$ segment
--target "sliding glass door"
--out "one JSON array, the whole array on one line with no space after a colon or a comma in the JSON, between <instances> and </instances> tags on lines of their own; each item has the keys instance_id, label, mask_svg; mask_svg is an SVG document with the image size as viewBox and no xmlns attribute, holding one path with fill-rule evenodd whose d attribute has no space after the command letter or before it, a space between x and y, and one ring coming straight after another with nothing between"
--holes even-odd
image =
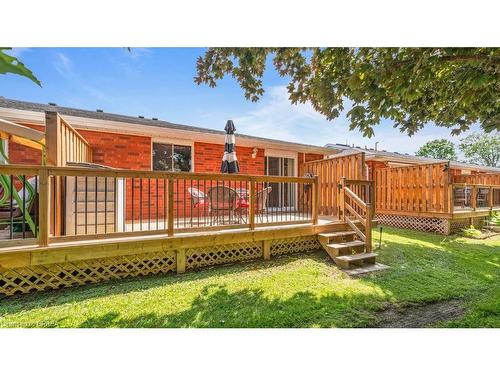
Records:
<instances>
[{"instance_id":1,"label":"sliding glass door","mask_svg":"<svg viewBox=\"0 0 500 375\"><path fill-rule=\"evenodd\" d=\"M294 183L270 183L272 190L269 197L269 207L275 210L284 209L292 209L295 207L296 195L296 188ZM291 158L277 157L267 156L265 160L265 165L266 175L275 176L295 176L295 159Z\"/></svg>"}]
</instances>

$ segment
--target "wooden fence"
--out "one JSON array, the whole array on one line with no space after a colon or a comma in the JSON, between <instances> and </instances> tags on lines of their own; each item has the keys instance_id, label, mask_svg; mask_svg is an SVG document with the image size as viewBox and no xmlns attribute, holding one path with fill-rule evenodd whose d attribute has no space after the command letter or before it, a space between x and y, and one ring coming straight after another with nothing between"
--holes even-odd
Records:
<instances>
[{"instance_id":1,"label":"wooden fence","mask_svg":"<svg viewBox=\"0 0 500 375\"><path fill-rule=\"evenodd\" d=\"M402 167L376 169L374 174L375 180L376 197L375 202L375 209L377 214L403 214L450 213L452 208L451 197L451 193L449 187L449 167L448 163L435 163L430 164Z\"/></svg>"},{"instance_id":2,"label":"wooden fence","mask_svg":"<svg viewBox=\"0 0 500 375\"><path fill-rule=\"evenodd\" d=\"M365 157L365 153L362 152L349 155L335 157L308 162L304 164L304 171L313 175L318 176L319 194L318 192L319 208L319 215L339 216L341 203L340 198L341 190L340 183L342 178L353 180L366 180ZM363 196L360 191L355 190L356 194Z\"/></svg>"}]
</instances>

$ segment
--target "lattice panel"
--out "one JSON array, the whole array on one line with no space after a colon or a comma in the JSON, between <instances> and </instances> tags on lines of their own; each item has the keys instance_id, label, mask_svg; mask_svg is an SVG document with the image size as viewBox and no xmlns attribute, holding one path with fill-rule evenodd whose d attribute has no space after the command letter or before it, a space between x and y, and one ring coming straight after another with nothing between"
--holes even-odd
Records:
<instances>
[{"instance_id":1,"label":"lattice panel","mask_svg":"<svg viewBox=\"0 0 500 375\"><path fill-rule=\"evenodd\" d=\"M130 276L139 276L176 271L176 261L175 252L153 252L155 253L139 254L81 261L10 269L0 272L0 294L11 295L17 292L25 293L47 289L54 289L114 279L119 279Z\"/></svg>"},{"instance_id":2,"label":"lattice panel","mask_svg":"<svg viewBox=\"0 0 500 375\"><path fill-rule=\"evenodd\" d=\"M195 248L186 250L186 269L190 269L219 264L229 263L237 261L243 261L262 257L262 242L245 242L235 244L221 245L206 247Z\"/></svg>"},{"instance_id":3,"label":"lattice panel","mask_svg":"<svg viewBox=\"0 0 500 375\"><path fill-rule=\"evenodd\" d=\"M279 255L299 252L303 252L317 250L321 248L320 244L315 236L311 236L307 237L297 237L275 240L271 245L271 255Z\"/></svg>"},{"instance_id":4,"label":"lattice panel","mask_svg":"<svg viewBox=\"0 0 500 375\"><path fill-rule=\"evenodd\" d=\"M450 233L456 233L460 231L462 229L468 228L472 225L476 228L481 228L484 224L484 217L478 217L474 218L470 218L458 219L450 220Z\"/></svg>"},{"instance_id":5,"label":"lattice panel","mask_svg":"<svg viewBox=\"0 0 500 375\"><path fill-rule=\"evenodd\" d=\"M393 226L395 227L414 230L428 232L432 232L442 234L448 234L448 219L442 218L422 217L406 216L392 215L377 214L375 217L381 225Z\"/></svg>"}]
</instances>

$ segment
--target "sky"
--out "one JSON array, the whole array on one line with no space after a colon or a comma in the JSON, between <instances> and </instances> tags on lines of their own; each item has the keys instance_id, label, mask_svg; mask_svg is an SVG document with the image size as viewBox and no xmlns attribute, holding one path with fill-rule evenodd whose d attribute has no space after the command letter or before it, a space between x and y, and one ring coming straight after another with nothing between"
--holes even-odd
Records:
<instances>
[{"instance_id":1,"label":"sky","mask_svg":"<svg viewBox=\"0 0 500 375\"><path fill-rule=\"evenodd\" d=\"M339 143L371 148L378 142L378 149L414 154L422 144L434 139L445 138L457 143L469 133L451 137L449 129L437 127L430 124L414 136L410 137L393 128L391 120L384 120L375 127L375 137L365 138L357 131L348 131L349 122L345 115L349 108L337 119L329 121L307 104L295 106L289 102L286 90L288 79L277 74L269 64L263 79L265 92L257 103L246 100L242 90L232 77L225 78L214 88L195 84L193 78L196 73L196 59L204 53L204 48L133 48L130 52L124 48L15 48L10 53L19 58L37 77L42 83L41 88L26 78L10 74L0 75L0 95L7 98L42 103L54 102L58 105L90 110L101 109L105 112L136 116L155 117L169 122L215 129L223 129L227 119L233 119L238 133L322 146L328 143Z\"/></svg>"}]
</instances>

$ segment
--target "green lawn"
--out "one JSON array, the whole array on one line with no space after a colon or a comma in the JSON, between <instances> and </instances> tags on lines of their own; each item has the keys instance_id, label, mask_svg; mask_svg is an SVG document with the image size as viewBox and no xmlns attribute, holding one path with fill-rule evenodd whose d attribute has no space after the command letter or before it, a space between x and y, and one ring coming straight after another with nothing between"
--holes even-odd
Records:
<instances>
[{"instance_id":1,"label":"green lawn","mask_svg":"<svg viewBox=\"0 0 500 375\"><path fill-rule=\"evenodd\" d=\"M384 228L383 243L379 261L390 266L389 270L367 275L361 278L351 278L342 273L323 252L276 258L269 262L260 261L214 268L181 275L162 275L10 298L0 300L0 327L48 326L71 327L364 327L376 325L381 312L389 308L410 306L438 301L458 300L466 313L452 321L436 323L432 325L456 327L500 327L500 237L480 240L441 236L410 231Z\"/></svg>"}]
</instances>

